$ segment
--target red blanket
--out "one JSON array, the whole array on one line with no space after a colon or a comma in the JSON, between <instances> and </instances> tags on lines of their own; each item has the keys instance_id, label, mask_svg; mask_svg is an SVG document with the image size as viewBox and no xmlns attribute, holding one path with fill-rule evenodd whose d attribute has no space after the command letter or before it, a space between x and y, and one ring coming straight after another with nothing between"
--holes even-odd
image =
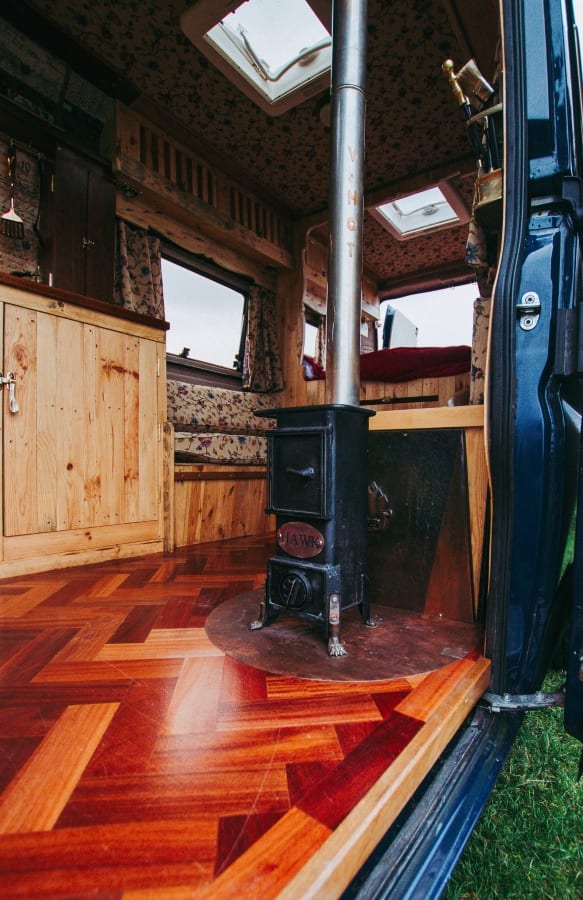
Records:
<instances>
[{"instance_id":1,"label":"red blanket","mask_svg":"<svg viewBox=\"0 0 583 900\"><path fill-rule=\"evenodd\" d=\"M462 374L470 371L471 363L471 348L467 346L454 346L450 347L407 347L376 351L360 355L360 375L362 380L379 381L398 383L425 378L432 378ZM305 380L322 380L325 376L325 371L309 357L303 359Z\"/></svg>"},{"instance_id":2,"label":"red blanket","mask_svg":"<svg viewBox=\"0 0 583 900\"><path fill-rule=\"evenodd\" d=\"M423 378L432 378L462 374L470 371L471 363L471 348L467 346L454 346L452 347L407 347L376 351L361 355L360 373L363 380L394 382L405 382Z\"/></svg>"}]
</instances>

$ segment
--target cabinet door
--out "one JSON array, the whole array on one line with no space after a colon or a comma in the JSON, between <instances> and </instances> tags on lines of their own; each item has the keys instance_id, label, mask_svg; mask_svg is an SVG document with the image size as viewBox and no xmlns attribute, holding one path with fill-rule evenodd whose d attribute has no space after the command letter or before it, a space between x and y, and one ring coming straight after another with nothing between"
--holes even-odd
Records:
<instances>
[{"instance_id":1,"label":"cabinet door","mask_svg":"<svg viewBox=\"0 0 583 900\"><path fill-rule=\"evenodd\" d=\"M66 149L59 147L56 157L52 219L51 252L51 269L55 286L109 302L113 299L114 225L115 209L115 187L103 169Z\"/></svg>"},{"instance_id":2,"label":"cabinet door","mask_svg":"<svg viewBox=\"0 0 583 900\"><path fill-rule=\"evenodd\" d=\"M5 559L84 551L109 545L156 540L161 537L160 495L161 457L158 376L161 343L88 322L5 304L5 370L14 372L19 413L4 412L4 531Z\"/></svg>"},{"instance_id":3,"label":"cabinet door","mask_svg":"<svg viewBox=\"0 0 583 900\"><path fill-rule=\"evenodd\" d=\"M83 294L111 303L113 299L114 259L115 188L109 176L99 169L87 169L87 213L85 227L86 244L83 248L85 253L84 284Z\"/></svg>"}]
</instances>

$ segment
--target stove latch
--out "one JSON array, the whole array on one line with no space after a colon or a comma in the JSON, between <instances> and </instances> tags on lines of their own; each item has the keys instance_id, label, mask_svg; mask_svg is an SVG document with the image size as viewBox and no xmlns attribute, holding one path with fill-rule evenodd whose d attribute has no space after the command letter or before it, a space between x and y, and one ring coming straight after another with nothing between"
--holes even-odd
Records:
<instances>
[{"instance_id":1,"label":"stove latch","mask_svg":"<svg viewBox=\"0 0 583 900\"><path fill-rule=\"evenodd\" d=\"M393 511L387 496L381 487L374 481L368 485L368 531L375 533L384 531L393 515Z\"/></svg>"}]
</instances>

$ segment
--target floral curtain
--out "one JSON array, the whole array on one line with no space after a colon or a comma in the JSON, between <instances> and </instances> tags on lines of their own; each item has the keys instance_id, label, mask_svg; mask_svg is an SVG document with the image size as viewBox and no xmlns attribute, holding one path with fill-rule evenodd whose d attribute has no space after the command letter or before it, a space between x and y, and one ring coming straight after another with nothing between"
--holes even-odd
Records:
<instances>
[{"instance_id":1,"label":"floral curtain","mask_svg":"<svg viewBox=\"0 0 583 900\"><path fill-rule=\"evenodd\" d=\"M122 220L118 220L115 283L115 298L117 303L127 309L159 319L165 319L163 291L162 285L160 239L143 229L130 225Z\"/></svg>"},{"instance_id":2,"label":"floral curtain","mask_svg":"<svg viewBox=\"0 0 583 900\"><path fill-rule=\"evenodd\" d=\"M283 375L278 342L278 336L275 295L267 289L254 285L250 288L248 304L248 322L243 364L243 388L257 392L268 392L283 390Z\"/></svg>"},{"instance_id":3,"label":"floral curtain","mask_svg":"<svg viewBox=\"0 0 583 900\"><path fill-rule=\"evenodd\" d=\"M488 338L491 308L491 298L497 263L497 237L485 231L476 220L475 214L476 192L466 247L466 262L474 268L480 296L474 302L474 314L472 344L470 395L470 404L483 404L486 385L485 377L487 358Z\"/></svg>"},{"instance_id":4,"label":"floral curtain","mask_svg":"<svg viewBox=\"0 0 583 900\"><path fill-rule=\"evenodd\" d=\"M325 369L326 365L326 344L327 340L326 333L326 316L321 316L319 320L318 326L316 346L316 355L315 360L318 365Z\"/></svg>"}]
</instances>

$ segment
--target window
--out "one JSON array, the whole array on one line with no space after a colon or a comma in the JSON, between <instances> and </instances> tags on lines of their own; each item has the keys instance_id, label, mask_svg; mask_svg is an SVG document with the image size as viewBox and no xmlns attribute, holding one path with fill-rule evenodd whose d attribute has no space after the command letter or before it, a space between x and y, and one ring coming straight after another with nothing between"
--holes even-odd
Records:
<instances>
[{"instance_id":1,"label":"window","mask_svg":"<svg viewBox=\"0 0 583 900\"><path fill-rule=\"evenodd\" d=\"M398 239L402 240L444 227L462 224L468 220L469 216L460 198L445 182L441 184L382 204L371 210L371 214Z\"/></svg>"},{"instance_id":2,"label":"window","mask_svg":"<svg viewBox=\"0 0 583 900\"><path fill-rule=\"evenodd\" d=\"M380 307L380 344L388 347L405 346L433 347L440 346L471 346L473 335L474 303L480 292L475 282L383 301Z\"/></svg>"},{"instance_id":3,"label":"window","mask_svg":"<svg viewBox=\"0 0 583 900\"><path fill-rule=\"evenodd\" d=\"M232 376L241 371L247 300L247 284L245 280L200 261L186 259L187 255L164 250L162 260L162 274L166 317L170 325L167 335L167 353L172 364L198 369L204 369Z\"/></svg>"},{"instance_id":4,"label":"window","mask_svg":"<svg viewBox=\"0 0 583 900\"><path fill-rule=\"evenodd\" d=\"M247 0L241 3L230 0L200 0L181 16L181 26L188 39L240 89L263 109L273 115L281 114L305 99L329 88L331 63L330 4L322 0Z\"/></svg>"},{"instance_id":5,"label":"window","mask_svg":"<svg viewBox=\"0 0 583 900\"><path fill-rule=\"evenodd\" d=\"M304 325L303 348L303 356L307 356L314 360L318 361L319 353L318 341L319 339L319 331L323 318L314 311L305 307L304 310Z\"/></svg>"}]
</instances>

